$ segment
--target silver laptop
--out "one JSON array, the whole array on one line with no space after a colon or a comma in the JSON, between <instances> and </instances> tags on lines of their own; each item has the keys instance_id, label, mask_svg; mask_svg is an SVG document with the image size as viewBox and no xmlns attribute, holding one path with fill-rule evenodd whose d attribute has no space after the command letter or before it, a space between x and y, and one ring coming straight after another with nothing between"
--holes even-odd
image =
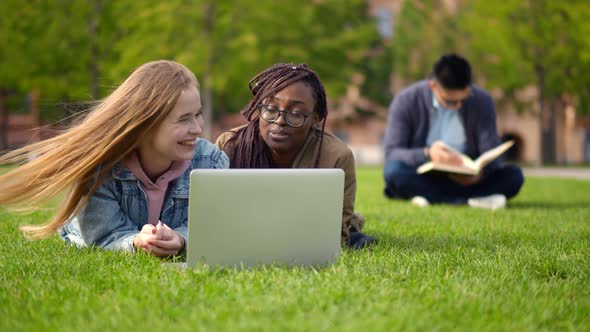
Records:
<instances>
[{"instance_id":1,"label":"silver laptop","mask_svg":"<svg viewBox=\"0 0 590 332\"><path fill-rule=\"evenodd\" d=\"M272 264L283 266L325 266L339 258L344 184L344 172L339 169L197 169L191 172L188 220L187 266L192 267L203 264L213 267L235 267L239 268Z\"/></svg>"}]
</instances>

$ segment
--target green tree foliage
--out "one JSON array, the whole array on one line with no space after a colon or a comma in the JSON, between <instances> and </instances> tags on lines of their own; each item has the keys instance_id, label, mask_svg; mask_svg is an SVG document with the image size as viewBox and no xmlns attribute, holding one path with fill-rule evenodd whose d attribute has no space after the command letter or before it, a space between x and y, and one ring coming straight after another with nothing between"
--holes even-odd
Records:
<instances>
[{"instance_id":1,"label":"green tree foliage","mask_svg":"<svg viewBox=\"0 0 590 332\"><path fill-rule=\"evenodd\" d=\"M590 79L586 74L590 66L590 8L584 0L553 1L547 0L515 0L497 1L475 0L462 2L456 13L448 12L439 0L411 0L404 3L395 28L395 36L392 46L394 72L409 81L422 78L430 72L432 63L443 53L454 51L465 55L472 62L477 79L484 80L487 87L500 87L509 93L524 86L538 83L539 70L543 71L543 88L547 97L564 93L587 95Z\"/></svg>"},{"instance_id":2,"label":"green tree foliage","mask_svg":"<svg viewBox=\"0 0 590 332\"><path fill-rule=\"evenodd\" d=\"M527 85L535 84L539 92L541 145L542 162L552 163L556 162L555 147L555 106L560 96L566 94L580 96L584 101L588 96L588 77L585 73L590 66L588 56L588 46L587 21L590 11L586 1L572 0L566 1L532 0L525 1L511 0L496 2L473 0L465 9L463 16L465 23L463 28L470 36L467 52L474 59L478 60L478 65L493 86L498 86L508 91ZM582 104L577 111L588 112L586 105Z\"/></svg>"},{"instance_id":3,"label":"green tree foliage","mask_svg":"<svg viewBox=\"0 0 590 332\"><path fill-rule=\"evenodd\" d=\"M372 101L384 106L390 104L392 96L390 83L391 71L393 60L393 52L391 47L377 45L373 50L373 54L369 57L365 58L363 62L363 67L361 71L364 75L364 81L361 86L362 95Z\"/></svg>"},{"instance_id":4,"label":"green tree foliage","mask_svg":"<svg viewBox=\"0 0 590 332\"><path fill-rule=\"evenodd\" d=\"M0 22L0 37L4 45L0 50L0 75L3 88L13 89L23 95L35 90L40 96L40 103L43 110L41 114L43 118L55 120L63 116L63 111L58 106L61 101L76 100L88 101L99 95L91 88L98 79L98 71L103 64L105 56L98 51L106 49L105 45L110 43L112 20L109 16L109 2L77 0L69 1L26 1L6 0L0 6L4 18Z\"/></svg>"},{"instance_id":5,"label":"green tree foliage","mask_svg":"<svg viewBox=\"0 0 590 332\"><path fill-rule=\"evenodd\" d=\"M465 51L476 62L491 85L510 90L533 83L542 84L542 88L546 96L554 96L562 93L585 94L590 80L585 73L590 65L590 60L588 48L590 40L588 32L590 28L587 19L590 15L590 9L585 1L574 0L562 1L534 0L525 1L511 0L496 2L474 0L467 3L459 18L468 40L465 46Z\"/></svg>"},{"instance_id":6,"label":"green tree foliage","mask_svg":"<svg viewBox=\"0 0 590 332\"><path fill-rule=\"evenodd\" d=\"M370 45L378 39L374 24L367 16L366 2L362 0L282 1L263 0L255 2L244 0L174 0L159 2L92 0L27 1L5 0L0 6L5 17L0 24L0 36L12 46L0 49L0 73L3 84L17 88L24 93L34 88L39 90L43 99L51 101L91 99L93 94L103 96L114 86L118 84L135 68L145 62L157 59L169 59L179 61L192 69L200 80L206 99L209 92L212 99L205 101L217 111L236 112L248 101L247 81L259 71L277 62L306 63L319 73L325 83L329 96L337 96L343 92L353 72L358 71Z\"/></svg>"},{"instance_id":7,"label":"green tree foliage","mask_svg":"<svg viewBox=\"0 0 590 332\"><path fill-rule=\"evenodd\" d=\"M586 23L590 17L590 10L584 1L520 1L514 0L498 2L480 1L470 1L459 18L462 28L468 37L467 41L464 45L464 51L479 64L479 68L492 85L501 87L509 91L539 80L538 74L544 75L543 87L547 95L556 95L564 92L575 93L583 93L587 86L588 80L582 70L588 67L587 49L588 43L588 27Z\"/></svg>"},{"instance_id":8,"label":"green tree foliage","mask_svg":"<svg viewBox=\"0 0 590 332\"><path fill-rule=\"evenodd\" d=\"M510 92L532 82L533 74L532 66L528 66L520 53L521 49L512 36L515 32L515 28L510 22L509 16L514 9L514 3L507 2L487 3L483 1L474 1L465 6L458 19L461 23L464 38L461 51L468 56L473 65L476 76L484 78L488 87L500 87Z\"/></svg>"},{"instance_id":9,"label":"green tree foliage","mask_svg":"<svg viewBox=\"0 0 590 332\"><path fill-rule=\"evenodd\" d=\"M90 10L85 1L30 1L24 2L12 0L2 2L3 16L0 25L0 32L4 46L0 51L0 74L2 78L2 84L8 84L21 89L40 89L47 95L63 94L67 89L69 94L75 95L81 92L80 86L88 87L88 71L86 67L87 57L84 51L88 49L87 24L83 17Z\"/></svg>"},{"instance_id":10,"label":"green tree foliage","mask_svg":"<svg viewBox=\"0 0 590 332\"><path fill-rule=\"evenodd\" d=\"M393 69L395 74L407 80L412 81L425 78L431 71L433 62L443 53L457 51L456 25L439 1L435 0L425 0L421 1L405 1L395 27L395 37L392 44L393 60Z\"/></svg>"},{"instance_id":11,"label":"green tree foliage","mask_svg":"<svg viewBox=\"0 0 590 332\"><path fill-rule=\"evenodd\" d=\"M121 52L121 68L129 68L130 63L140 63L153 58L172 58L188 65L200 76L211 74L211 84L217 98L215 104L231 112L237 110L248 99L247 81L258 72L277 62L307 63L321 75L331 96L342 93L353 71L357 69L370 44L377 39L374 25L366 16L365 1L351 0L345 2L333 0L320 2L282 1L257 1L234 0L230 1L170 1L151 8L137 9L139 15L124 24L135 26L124 29L130 33L122 39L118 47ZM131 44L141 45L141 50L128 46ZM145 26L146 20L153 23Z\"/></svg>"}]
</instances>

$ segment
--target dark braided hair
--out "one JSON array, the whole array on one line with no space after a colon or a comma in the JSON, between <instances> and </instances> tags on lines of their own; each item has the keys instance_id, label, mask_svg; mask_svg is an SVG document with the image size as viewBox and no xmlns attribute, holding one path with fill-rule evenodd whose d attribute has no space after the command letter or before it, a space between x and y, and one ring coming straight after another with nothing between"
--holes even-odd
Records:
<instances>
[{"instance_id":1,"label":"dark braided hair","mask_svg":"<svg viewBox=\"0 0 590 332\"><path fill-rule=\"evenodd\" d=\"M250 101L240 112L250 123L236 132L230 140L234 145L233 153L230 157L230 168L274 168L271 152L260 134L257 108L266 99L273 96L280 91L293 83L301 81L311 88L315 101L314 112L317 112L322 120L322 125L319 149L314 164L314 168L318 168L328 110L325 90L317 74L304 64L297 65L289 64L276 64L256 75L249 83L249 88L254 97Z\"/></svg>"}]
</instances>

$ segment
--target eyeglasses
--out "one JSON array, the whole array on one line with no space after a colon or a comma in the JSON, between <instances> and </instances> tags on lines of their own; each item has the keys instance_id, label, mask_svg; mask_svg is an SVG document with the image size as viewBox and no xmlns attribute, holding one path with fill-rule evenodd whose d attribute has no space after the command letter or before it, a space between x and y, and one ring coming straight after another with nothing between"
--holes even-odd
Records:
<instances>
[{"instance_id":1,"label":"eyeglasses","mask_svg":"<svg viewBox=\"0 0 590 332\"><path fill-rule=\"evenodd\" d=\"M468 95L461 99L447 99L443 97L442 96L440 87L437 84L436 86L438 90L438 95L441 100L446 106L450 107L454 107L458 106L464 102L467 99L472 96L472 92L470 91Z\"/></svg>"},{"instance_id":2,"label":"eyeglasses","mask_svg":"<svg viewBox=\"0 0 590 332\"><path fill-rule=\"evenodd\" d=\"M262 119L270 123L275 123L279 118L282 114L285 121L290 127L297 128L301 127L305 122L309 114L302 112L298 112L290 110L279 110L279 109L269 105L261 105L257 107L260 111L260 115Z\"/></svg>"}]
</instances>

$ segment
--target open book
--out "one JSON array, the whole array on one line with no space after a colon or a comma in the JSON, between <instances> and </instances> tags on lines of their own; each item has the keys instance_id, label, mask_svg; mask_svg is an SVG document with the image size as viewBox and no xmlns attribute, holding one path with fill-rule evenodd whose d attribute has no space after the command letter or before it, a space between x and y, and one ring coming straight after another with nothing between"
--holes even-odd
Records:
<instances>
[{"instance_id":1,"label":"open book","mask_svg":"<svg viewBox=\"0 0 590 332\"><path fill-rule=\"evenodd\" d=\"M459 155L463 161L463 165L452 165L437 163L431 161L424 164L417 168L417 173L422 174L434 170L438 171L471 175L476 175L487 165L497 158L514 144L514 141L510 140L494 148L483 153L475 160L473 160L467 156L447 146L446 147L448 150Z\"/></svg>"}]
</instances>

